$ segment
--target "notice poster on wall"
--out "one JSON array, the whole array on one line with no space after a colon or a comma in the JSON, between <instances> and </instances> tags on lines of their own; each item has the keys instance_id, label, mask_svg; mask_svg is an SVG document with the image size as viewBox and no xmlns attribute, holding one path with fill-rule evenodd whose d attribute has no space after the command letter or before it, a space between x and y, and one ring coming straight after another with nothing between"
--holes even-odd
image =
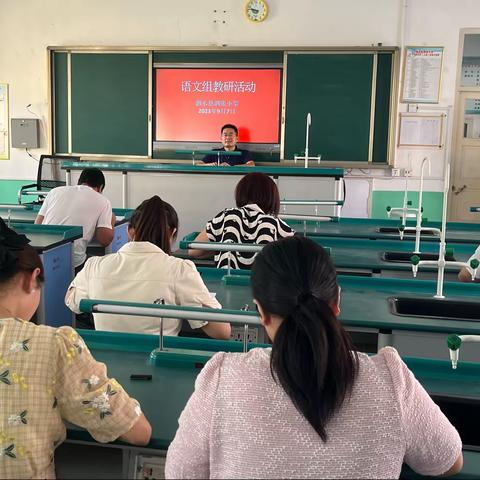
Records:
<instances>
[{"instance_id":1,"label":"notice poster on wall","mask_svg":"<svg viewBox=\"0 0 480 480\"><path fill-rule=\"evenodd\" d=\"M155 140L161 142L219 142L221 126L228 123L235 124L239 129L239 135L241 143L279 143L281 78L281 68L156 68L155 89Z\"/></svg>"},{"instance_id":2,"label":"notice poster on wall","mask_svg":"<svg viewBox=\"0 0 480 480\"><path fill-rule=\"evenodd\" d=\"M401 113L400 118L399 136L397 146L420 147L437 147L441 148L443 143L443 127L445 116L444 114L434 115L425 115Z\"/></svg>"},{"instance_id":3,"label":"notice poster on wall","mask_svg":"<svg viewBox=\"0 0 480 480\"><path fill-rule=\"evenodd\" d=\"M443 57L443 47L406 47L405 53L402 96L402 102L409 103L439 103L439 97L442 67Z\"/></svg>"},{"instance_id":4,"label":"notice poster on wall","mask_svg":"<svg viewBox=\"0 0 480 480\"><path fill-rule=\"evenodd\" d=\"M0 159L9 159L9 131L8 127L9 123L8 114L8 84L0 84Z\"/></svg>"}]
</instances>

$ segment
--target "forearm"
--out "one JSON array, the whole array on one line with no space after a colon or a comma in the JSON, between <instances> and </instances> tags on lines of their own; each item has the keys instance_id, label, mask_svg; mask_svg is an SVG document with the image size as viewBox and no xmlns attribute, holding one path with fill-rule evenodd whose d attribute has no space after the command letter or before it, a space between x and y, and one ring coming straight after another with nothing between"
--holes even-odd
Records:
<instances>
[{"instance_id":1,"label":"forearm","mask_svg":"<svg viewBox=\"0 0 480 480\"><path fill-rule=\"evenodd\" d=\"M204 258L209 258L214 256L215 252L209 250L195 249L188 249L188 253L189 257L201 259Z\"/></svg>"}]
</instances>

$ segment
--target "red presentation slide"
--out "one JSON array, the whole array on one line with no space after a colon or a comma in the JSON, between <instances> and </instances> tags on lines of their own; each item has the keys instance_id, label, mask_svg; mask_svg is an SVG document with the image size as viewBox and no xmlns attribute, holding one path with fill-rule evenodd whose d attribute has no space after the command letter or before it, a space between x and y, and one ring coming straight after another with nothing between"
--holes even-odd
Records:
<instances>
[{"instance_id":1,"label":"red presentation slide","mask_svg":"<svg viewBox=\"0 0 480 480\"><path fill-rule=\"evenodd\" d=\"M239 141L253 143L279 143L279 130L281 69L185 69L157 68L156 74L156 141L167 141L220 142L220 127L227 123L235 124L239 129Z\"/></svg>"}]
</instances>

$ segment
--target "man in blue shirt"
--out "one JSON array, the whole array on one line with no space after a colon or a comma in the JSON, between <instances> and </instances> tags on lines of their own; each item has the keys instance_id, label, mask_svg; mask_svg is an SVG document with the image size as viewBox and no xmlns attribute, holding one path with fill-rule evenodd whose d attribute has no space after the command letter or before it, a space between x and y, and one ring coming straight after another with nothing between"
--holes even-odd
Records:
<instances>
[{"instance_id":1,"label":"man in blue shirt","mask_svg":"<svg viewBox=\"0 0 480 480\"><path fill-rule=\"evenodd\" d=\"M221 129L221 140L224 147L217 149L213 149L216 151L227 151L225 152L234 151L238 152L242 155L222 155L208 154L202 160L204 164L211 165L218 165L219 161L221 166L253 166L255 165L248 150L242 150L237 148L238 136L238 128L232 124L226 124Z\"/></svg>"}]
</instances>

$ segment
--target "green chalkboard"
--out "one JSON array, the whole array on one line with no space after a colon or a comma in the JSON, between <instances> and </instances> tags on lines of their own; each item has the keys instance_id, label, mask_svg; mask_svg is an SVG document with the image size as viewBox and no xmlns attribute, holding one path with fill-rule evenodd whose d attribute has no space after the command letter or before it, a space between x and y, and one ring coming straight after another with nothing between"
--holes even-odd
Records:
<instances>
[{"instance_id":1,"label":"green chalkboard","mask_svg":"<svg viewBox=\"0 0 480 480\"><path fill-rule=\"evenodd\" d=\"M374 138L373 143L373 157L372 161L375 163L386 163L388 158L388 144L389 132L390 104L391 86L393 71L393 55L390 53L379 53L378 56L375 106Z\"/></svg>"},{"instance_id":2,"label":"green chalkboard","mask_svg":"<svg viewBox=\"0 0 480 480\"><path fill-rule=\"evenodd\" d=\"M372 163L387 163L388 159L394 51L366 52L328 52L324 51L288 52L284 63L284 49L267 51L152 51L154 64L180 63L245 65L266 64L282 65L286 72L284 111L285 129L283 139L284 159L293 159L295 154L303 155L305 147L305 120L308 112L313 116L310 134L310 155L322 154L322 160L368 162L370 151ZM148 119L149 79L149 53L118 52L114 53L52 51L53 123L54 153L102 154L134 156L147 156L149 151L148 143L150 123ZM279 161L279 155L258 152L255 160L263 162ZM167 151L157 151L153 144L153 157L167 158ZM373 119L373 144L370 145L370 124ZM69 139L68 119L71 119L71 138ZM179 160L178 155L172 153L172 160ZM72 100L69 108L69 92Z\"/></svg>"},{"instance_id":3,"label":"green chalkboard","mask_svg":"<svg viewBox=\"0 0 480 480\"><path fill-rule=\"evenodd\" d=\"M54 152L60 154L68 153L68 67L67 52L55 52L53 56L52 67L53 71L54 93L54 116L55 120L54 125Z\"/></svg>"},{"instance_id":4,"label":"green chalkboard","mask_svg":"<svg viewBox=\"0 0 480 480\"><path fill-rule=\"evenodd\" d=\"M71 53L71 111L72 133L72 152L84 154L110 154L148 156L148 93L149 63L147 54L127 53Z\"/></svg>"},{"instance_id":5,"label":"green chalkboard","mask_svg":"<svg viewBox=\"0 0 480 480\"><path fill-rule=\"evenodd\" d=\"M306 115L311 112L312 122L310 130L309 155L322 154L322 160L368 162L372 98L372 85L374 58L374 53L338 53L317 52L313 53L288 53L287 62L285 136L284 158L292 160L295 154L304 154ZM391 69L392 53L381 54L377 67L377 81L374 128L373 162L385 162L387 149Z\"/></svg>"}]
</instances>

